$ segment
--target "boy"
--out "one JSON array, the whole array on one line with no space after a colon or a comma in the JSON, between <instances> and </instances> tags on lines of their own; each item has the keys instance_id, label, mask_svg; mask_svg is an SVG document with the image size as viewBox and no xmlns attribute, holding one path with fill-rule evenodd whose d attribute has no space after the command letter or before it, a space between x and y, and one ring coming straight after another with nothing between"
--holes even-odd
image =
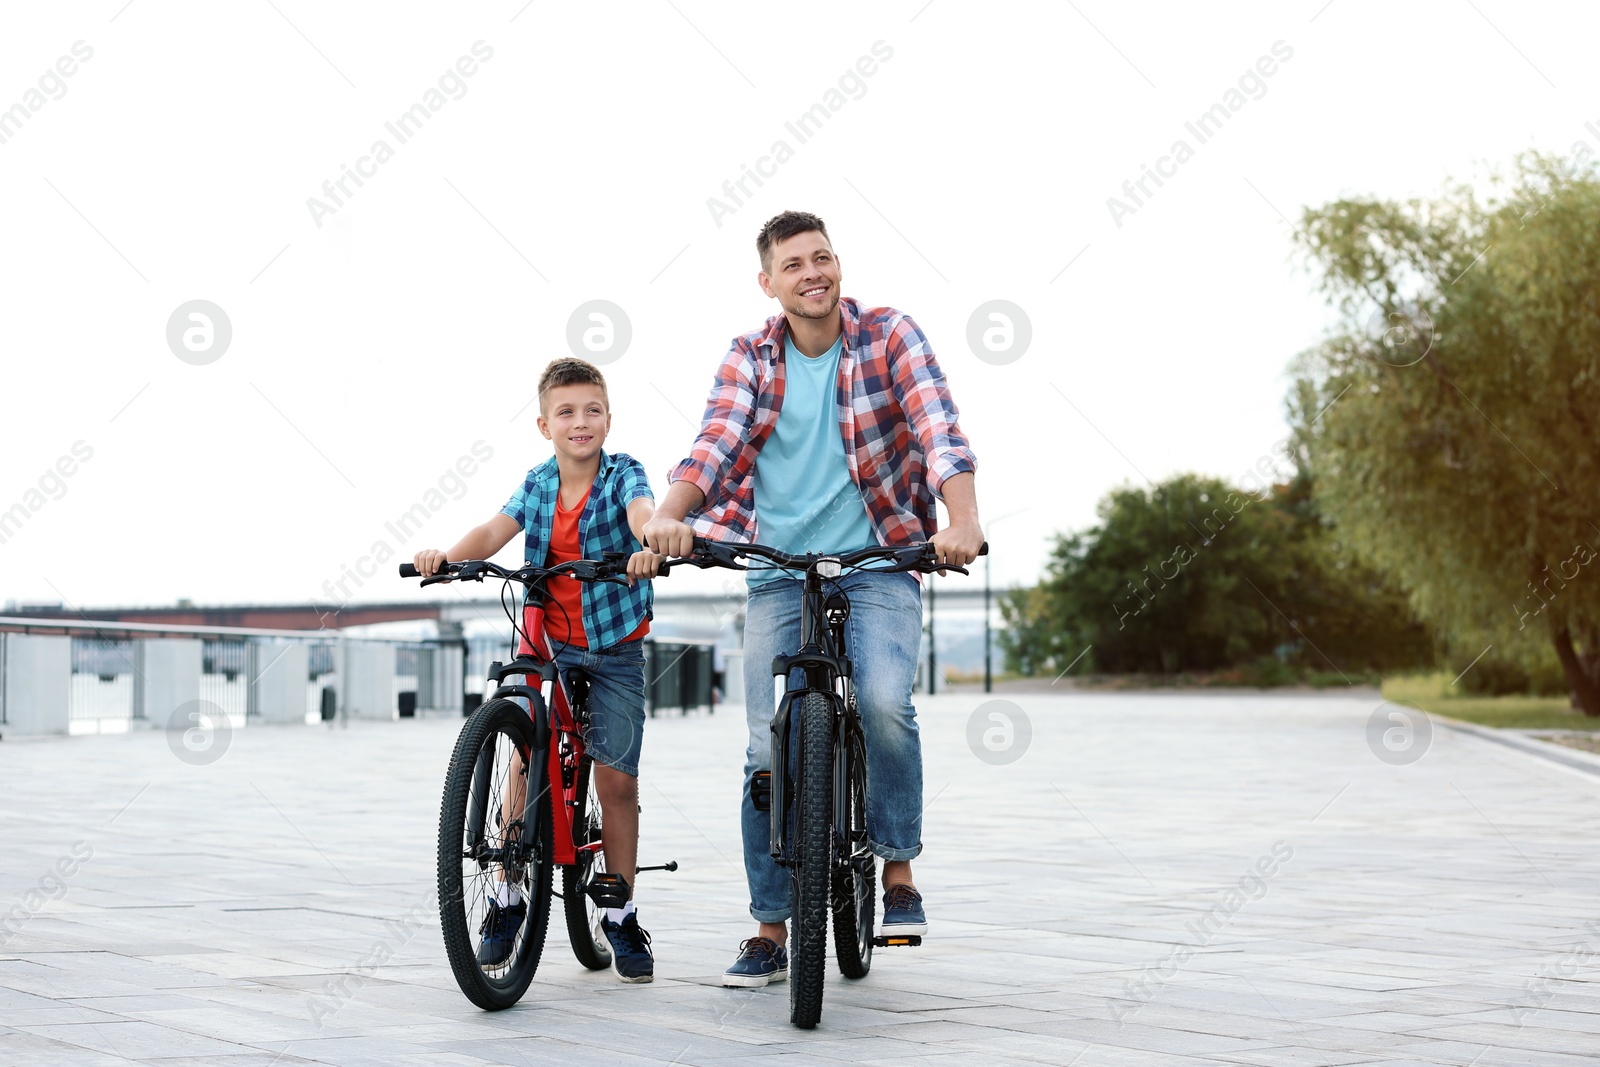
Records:
<instances>
[{"instance_id":1,"label":"boy","mask_svg":"<svg viewBox=\"0 0 1600 1067\"><path fill-rule=\"evenodd\" d=\"M639 925L631 891L636 874L638 827L638 764L645 713L643 637L647 634L652 600L650 583L663 557L643 549L639 533L654 514L653 498L643 466L630 456L601 449L610 428L609 398L601 371L583 360L562 357L549 364L538 381L539 431L553 444L555 456L533 470L500 513L469 532L446 553L432 549L417 552L413 565L426 577L448 560L489 559L520 531L525 534L526 559L547 566L576 559L600 559L606 551L629 551L628 586L583 584L563 575L548 583L544 627L559 667L581 666L591 678L591 721L585 732L586 750L594 761L594 783L601 807L606 871L621 876L628 900L624 908L608 908L600 923L611 945L614 970L623 982L652 982L653 962L649 936ZM503 899L492 900L478 959L483 965L495 965L507 958L528 906L514 887L501 886Z\"/></svg>"}]
</instances>

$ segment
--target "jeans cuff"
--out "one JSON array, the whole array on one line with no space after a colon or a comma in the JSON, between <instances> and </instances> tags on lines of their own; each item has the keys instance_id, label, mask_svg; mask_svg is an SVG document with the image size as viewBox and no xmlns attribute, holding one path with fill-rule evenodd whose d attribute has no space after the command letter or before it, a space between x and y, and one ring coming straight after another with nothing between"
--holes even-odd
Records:
<instances>
[{"instance_id":1,"label":"jeans cuff","mask_svg":"<svg viewBox=\"0 0 1600 1067\"><path fill-rule=\"evenodd\" d=\"M908 861L916 858L923 849L920 843L910 848L893 848L874 841L869 841L869 847L873 854L887 861Z\"/></svg>"},{"instance_id":2,"label":"jeans cuff","mask_svg":"<svg viewBox=\"0 0 1600 1067\"><path fill-rule=\"evenodd\" d=\"M786 922L791 916L791 909L786 907L780 910L761 910L752 905L750 909L750 915L759 922L766 923L779 923Z\"/></svg>"}]
</instances>

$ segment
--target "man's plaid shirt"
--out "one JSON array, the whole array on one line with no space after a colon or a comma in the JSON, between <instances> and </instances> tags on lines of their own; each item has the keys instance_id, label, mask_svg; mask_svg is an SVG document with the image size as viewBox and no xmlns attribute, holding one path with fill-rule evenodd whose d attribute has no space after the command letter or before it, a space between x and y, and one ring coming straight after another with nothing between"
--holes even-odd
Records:
<instances>
[{"instance_id":1,"label":"man's plaid shirt","mask_svg":"<svg viewBox=\"0 0 1600 1067\"><path fill-rule=\"evenodd\" d=\"M579 520L579 539L584 559L600 560L607 550L632 554L642 548L631 532L625 511L635 498L654 499L642 463L625 453L607 454L602 450L598 474ZM632 587L608 583L582 582L583 625L591 651L612 647L633 632L651 612L653 597L651 581L638 581ZM515 519L525 532L525 561L542 566L546 564L561 477L555 456L529 472L522 488L513 495L501 512Z\"/></svg>"},{"instance_id":2,"label":"man's plaid shirt","mask_svg":"<svg viewBox=\"0 0 1600 1067\"><path fill-rule=\"evenodd\" d=\"M843 321L843 342L836 399L838 420L850 476L859 489L881 544L902 545L928 540L937 530L935 500L945 479L975 470L976 458L957 424L958 413L929 342L909 315L888 307L866 308L847 297L839 305ZM670 472L670 481L689 480L705 494L704 506L688 518L698 534L719 539L751 542L757 535L753 476L758 453L777 422L786 388L783 354L788 322L782 314L770 318L763 328L736 338L718 369L692 454Z\"/></svg>"}]
</instances>

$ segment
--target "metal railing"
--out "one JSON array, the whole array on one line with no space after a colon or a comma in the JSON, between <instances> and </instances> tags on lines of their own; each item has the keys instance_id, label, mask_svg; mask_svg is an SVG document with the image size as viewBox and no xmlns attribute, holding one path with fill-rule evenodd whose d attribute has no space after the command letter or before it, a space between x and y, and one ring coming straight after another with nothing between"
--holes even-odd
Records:
<instances>
[{"instance_id":1,"label":"metal railing","mask_svg":"<svg viewBox=\"0 0 1600 1067\"><path fill-rule=\"evenodd\" d=\"M359 646L392 646L394 670L386 670L387 654L365 656L360 684L367 701L358 705L364 715L412 714L419 709L447 709L459 713L463 703L464 659L461 639L410 640L352 637L333 631L305 631L0 617L0 725L69 734L124 732L144 720L158 727L177 709L164 706L187 695L217 705L235 727L257 720L318 722L346 708L339 668ZM281 676L280 660L292 648L304 648L304 689Z\"/></svg>"}]
</instances>

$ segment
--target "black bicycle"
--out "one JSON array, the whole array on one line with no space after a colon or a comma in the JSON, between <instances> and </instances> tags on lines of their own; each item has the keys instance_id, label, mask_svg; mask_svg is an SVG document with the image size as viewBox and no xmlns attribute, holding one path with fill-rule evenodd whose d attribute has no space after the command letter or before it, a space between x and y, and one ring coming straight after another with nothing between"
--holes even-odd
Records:
<instances>
[{"instance_id":1,"label":"black bicycle","mask_svg":"<svg viewBox=\"0 0 1600 1067\"><path fill-rule=\"evenodd\" d=\"M870 971L873 946L919 945L920 935L874 938L877 867L867 839L866 804L868 773L865 738L856 702L846 636L850 605L842 589L827 590L826 584L854 571L968 573L965 568L939 563L931 542L905 546L876 546L832 555L784 553L758 544L725 543L696 537L691 555L663 563L661 571L680 565L748 570L744 560L757 559L787 570L803 571L801 646L795 654L775 657L771 771L755 773L750 786L757 809L770 812L773 860L791 871L793 897L789 939L791 1022L800 1028L815 1028L821 1016L828 918L831 911L837 963L845 978L860 979ZM803 685L791 690L787 681L794 670L803 672Z\"/></svg>"}]
</instances>

